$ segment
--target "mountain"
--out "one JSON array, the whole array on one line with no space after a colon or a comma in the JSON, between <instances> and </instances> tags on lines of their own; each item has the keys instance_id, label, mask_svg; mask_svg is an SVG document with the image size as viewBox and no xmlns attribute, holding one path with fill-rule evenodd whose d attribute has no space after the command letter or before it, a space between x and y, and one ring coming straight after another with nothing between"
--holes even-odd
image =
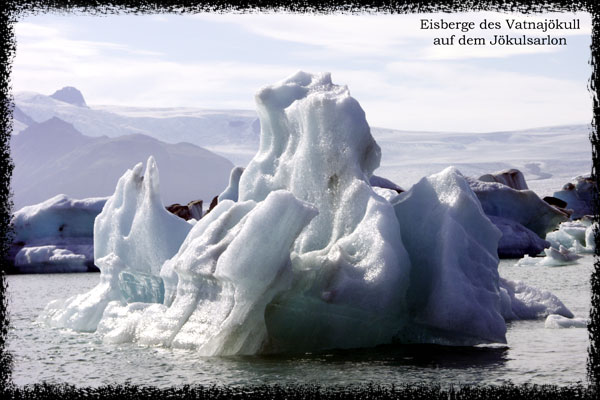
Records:
<instances>
[{"instance_id":1,"label":"mountain","mask_svg":"<svg viewBox=\"0 0 600 400\"><path fill-rule=\"evenodd\" d=\"M128 169L154 155L160 170L161 193L165 204L184 203L197 199L209 201L227 186L229 174L234 165L225 158L190 143L168 144L143 134L131 134L113 138L85 136L72 125L58 118L54 117L41 123L32 125L11 138L11 153L15 166L12 182L13 198L16 210L24 206L38 203L58 194L65 194L74 198L86 198L112 195L119 177Z\"/></svg>"},{"instance_id":2,"label":"mountain","mask_svg":"<svg viewBox=\"0 0 600 400\"><path fill-rule=\"evenodd\" d=\"M224 156L238 164L246 163L254 154L258 148L260 128L255 111L237 110L208 110L182 107L176 108L149 108L114 106L95 106L84 107L65 100L65 95L55 96L59 91L52 96L48 96L33 92L21 92L15 94L15 104L26 114L37 122L43 122L53 117L57 117L72 124L76 129L85 135L94 137L101 136L115 137L132 134L143 134L168 143L188 142L207 149ZM26 127L25 126L15 127L15 134Z\"/></svg>"},{"instance_id":3,"label":"mountain","mask_svg":"<svg viewBox=\"0 0 600 400\"><path fill-rule=\"evenodd\" d=\"M381 165L376 174L390 179L407 190L424 176L438 172L450 165L456 166L463 174L476 177L506 169L516 168L522 171L530 188L542 196L550 195L578 175L591 173L591 145L589 140L590 126L585 124L531 129L516 131L474 133L405 131L372 127L371 131L382 150ZM245 166L258 151L260 127L256 112L244 110L208 110L188 107L170 108L153 108L93 105L85 108L60 101L52 97L30 92L23 92L15 94L15 105L33 120L40 122L56 117L69 122L79 131L88 136L104 136L115 137L131 134L144 134L168 143L188 142L200 146L229 159L236 165ZM25 128L27 124L15 123L15 133Z\"/></svg>"},{"instance_id":4,"label":"mountain","mask_svg":"<svg viewBox=\"0 0 600 400\"><path fill-rule=\"evenodd\" d=\"M484 174L514 168L522 171L529 187L541 196L551 195L574 177L590 173L592 166L592 151L589 137L591 126L582 124L576 125L548 127L514 131L475 133L427 132L404 131L376 128L372 128L373 135L382 149L381 167L375 173L390 179L407 190L422 177L442 170L449 165L455 166L465 175L478 177Z\"/></svg>"},{"instance_id":5,"label":"mountain","mask_svg":"<svg viewBox=\"0 0 600 400\"><path fill-rule=\"evenodd\" d=\"M80 107L88 107L81 92L77 89L73 87L67 86L57 91L53 94L50 97L55 99L61 101Z\"/></svg>"}]
</instances>

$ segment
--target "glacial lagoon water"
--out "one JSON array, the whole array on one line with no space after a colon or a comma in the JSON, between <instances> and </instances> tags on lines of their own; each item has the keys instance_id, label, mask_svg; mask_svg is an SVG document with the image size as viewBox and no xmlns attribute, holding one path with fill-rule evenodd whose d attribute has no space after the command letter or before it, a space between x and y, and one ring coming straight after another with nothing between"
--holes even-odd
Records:
<instances>
[{"instance_id":1,"label":"glacial lagoon water","mask_svg":"<svg viewBox=\"0 0 600 400\"><path fill-rule=\"evenodd\" d=\"M9 309L11 326L8 347L14 357L13 380L18 386L44 381L52 383L70 383L80 386L131 383L163 387L183 384L225 385L296 384L347 385L373 382L383 385L427 382L444 386L451 384L500 384L510 382L517 384L550 384L567 385L586 382L586 365L589 340L587 330L581 328L545 329L544 319L508 323L507 345L469 348L459 348L435 346L383 346L371 349L329 351L316 354L292 354L272 356L200 357L192 351L140 346L136 344L113 345L103 343L97 335L47 327L34 321L49 301L84 292L95 286L100 274L84 273L79 274L17 275L8 277ZM499 267L500 275L511 280L522 280L530 285L554 292L578 318L588 318L590 303L590 287L589 278L593 268L593 256L587 255L576 264L555 268L539 266L518 267L514 265L516 260L502 260Z\"/></svg>"}]
</instances>

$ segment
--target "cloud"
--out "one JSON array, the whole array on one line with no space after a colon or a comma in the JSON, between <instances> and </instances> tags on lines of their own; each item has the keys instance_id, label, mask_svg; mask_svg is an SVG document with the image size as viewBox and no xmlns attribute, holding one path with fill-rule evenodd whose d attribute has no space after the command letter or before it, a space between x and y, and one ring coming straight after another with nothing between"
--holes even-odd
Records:
<instances>
[{"instance_id":1,"label":"cloud","mask_svg":"<svg viewBox=\"0 0 600 400\"><path fill-rule=\"evenodd\" d=\"M303 15L284 16L277 22L272 16L234 15L218 15L187 17L230 20L252 25L261 22L256 29L274 36L287 25L290 29L286 39L313 43L317 51L309 52L301 67L313 72L330 70L335 83L348 85L352 94L363 106L372 125L399 129L477 132L585 122L591 121L591 98L586 87L587 77L577 80L551 78L531 73L495 69L472 62L469 58L446 60L438 54L435 60L427 59L427 46L416 46L403 36L403 32L414 32L413 27L390 22L395 15L369 16L358 25L359 17L340 19L336 15L313 16L314 20ZM15 91L28 90L49 94L63 86L75 86L82 90L88 104L107 104L155 107L190 106L206 108L254 109L253 95L259 87L275 82L297 71L300 66L277 54L269 54L269 43L261 42L266 48L256 49L256 57L239 61L217 60L179 60L171 53L156 52L152 46L154 31L148 30L148 47L132 46L124 40L117 43L78 36L75 29L49 24L35 23L35 18L17 24L17 53L14 61L12 80ZM340 48L347 54L369 54L377 47L378 58L366 57L367 62L338 58ZM394 48L403 44L414 46L412 52L392 53L378 53L382 49ZM354 31L364 32L365 36L352 46L352 39L344 35ZM161 21L165 29L178 20ZM417 21L420 16L410 16L406 21ZM323 26L332 35L326 36L319 26ZM140 23L135 29L148 29L136 19ZM306 35L299 34L302 26ZM384 34L379 41L377 35Z\"/></svg>"}]
</instances>

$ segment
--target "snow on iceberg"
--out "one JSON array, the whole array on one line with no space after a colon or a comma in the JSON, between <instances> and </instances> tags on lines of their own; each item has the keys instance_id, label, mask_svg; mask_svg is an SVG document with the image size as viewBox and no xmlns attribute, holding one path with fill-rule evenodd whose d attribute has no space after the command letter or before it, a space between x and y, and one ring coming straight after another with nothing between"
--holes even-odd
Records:
<instances>
[{"instance_id":1,"label":"snow on iceberg","mask_svg":"<svg viewBox=\"0 0 600 400\"><path fill-rule=\"evenodd\" d=\"M107 341L194 348L204 355L246 354L371 346L396 340L453 344L505 342L505 315L520 316L515 310L535 308L528 315L563 311L552 301L527 303L516 295L529 291L499 280L496 250L500 232L491 224L465 178L453 168L425 179L390 202L376 193L369 182L382 157L361 108L345 86L333 85L329 74L299 73L259 91L256 96L262 131L259 151L245 170L231 173L230 194L222 196L217 206L193 226L167 214L160 200L156 164L149 158L146 175L142 178L140 165L125 173L95 223L95 258L102 271L100 284L87 294L49 305L44 317L50 324L95 330Z\"/></svg>"}]
</instances>

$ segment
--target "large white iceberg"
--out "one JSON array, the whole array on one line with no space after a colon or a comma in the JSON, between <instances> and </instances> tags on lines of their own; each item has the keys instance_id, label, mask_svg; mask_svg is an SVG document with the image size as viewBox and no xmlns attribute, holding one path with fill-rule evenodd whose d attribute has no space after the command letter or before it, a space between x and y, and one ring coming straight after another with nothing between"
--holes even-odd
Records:
<instances>
[{"instance_id":1,"label":"large white iceberg","mask_svg":"<svg viewBox=\"0 0 600 400\"><path fill-rule=\"evenodd\" d=\"M259 151L244 171L234 169L229 188L216 207L193 226L167 213L160 200L157 165L150 158L143 178L140 164L125 174L95 223L95 258L102 271L100 284L89 293L49 305L42 318L51 324L83 330L97 330L106 341L193 348L205 355L246 354L371 346L394 341L463 344L505 342L505 319L526 314L514 312L534 305L530 316L554 312L568 314L553 302L524 302L517 295L528 290L499 280L496 251L500 234L487 217L465 178L453 167L423 180L406 192L384 198L368 183L380 160L380 149L372 137L364 112L345 86L333 85L329 74L299 73L259 91L256 96L262 131Z\"/></svg>"}]
</instances>

